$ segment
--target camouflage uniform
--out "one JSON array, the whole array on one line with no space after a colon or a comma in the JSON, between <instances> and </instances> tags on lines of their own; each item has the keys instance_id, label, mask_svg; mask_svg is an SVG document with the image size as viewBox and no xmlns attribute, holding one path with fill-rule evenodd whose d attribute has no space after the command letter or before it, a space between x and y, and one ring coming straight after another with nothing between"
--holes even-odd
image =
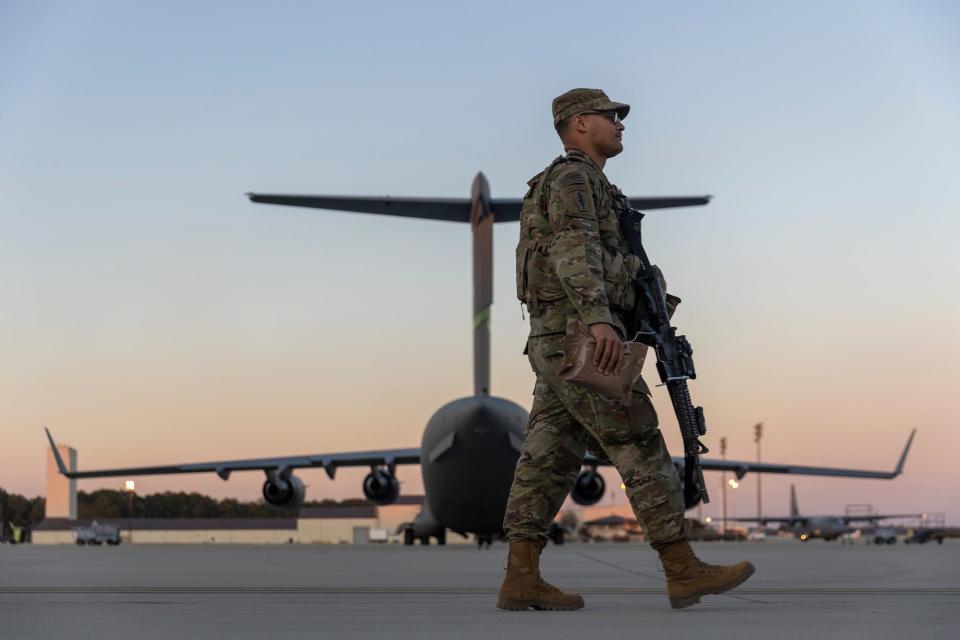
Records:
<instances>
[{"instance_id":1,"label":"camouflage uniform","mask_svg":"<svg viewBox=\"0 0 960 640\"><path fill-rule=\"evenodd\" d=\"M587 450L612 463L622 476L630 503L650 542L660 544L681 540L684 508L679 477L664 443L646 383L638 381L638 400L628 407L566 382L556 374L563 357L567 317L578 316L585 324L608 323L625 335L625 317L635 301L631 281L639 269L639 259L631 254L612 204L615 190L596 163L584 153L572 149L528 182L529 188L522 205L520 242L517 249L517 294L530 310L531 329L526 351L536 377L535 396L507 506L504 527L510 541L526 539L545 540L548 528L576 480ZM591 109L627 107L610 102L601 91L585 97L603 96ZM571 114L587 111L574 95ZM564 118L564 106L554 103L555 122Z\"/></svg>"}]
</instances>

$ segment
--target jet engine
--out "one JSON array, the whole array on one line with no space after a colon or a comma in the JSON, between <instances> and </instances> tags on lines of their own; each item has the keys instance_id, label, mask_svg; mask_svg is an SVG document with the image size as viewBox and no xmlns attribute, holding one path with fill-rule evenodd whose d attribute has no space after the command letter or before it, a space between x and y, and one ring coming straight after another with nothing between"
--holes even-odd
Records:
<instances>
[{"instance_id":1,"label":"jet engine","mask_svg":"<svg viewBox=\"0 0 960 640\"><path fill-rule=\"evenodd\" d=\"M393 503L399 495L399 483L396 478L388 469L381 468L379 469L374 469L364 478L363 485L363 492L366 498L375 504L385 505Z\"/></svg>"},{"instance_id":2,"label":"jet engine","mask_svg":"<svg viewBox=\"0 0 960 640\"><path fill-rule=\"evenodd\" d=\"M285 477L280 476L268 477L263 486L262 491L265 501L272 506L285 509L298 509L303 503L305 495L305 487L301 479L293 475Z\"/></svg>"},{"instance_id":3,"label":"jet engine","mask_svg":"<svg viewBox=\"0 0 960 640\"><path fill-rule=\"evenodd\" d=\"M605 490L605 482L603 477L594 469L589 469L581 472L578 477L571 491L571 496L576 503L582 505L587 506L595 504L600 501L604 494Z\"/></svg>"}]
</instances>

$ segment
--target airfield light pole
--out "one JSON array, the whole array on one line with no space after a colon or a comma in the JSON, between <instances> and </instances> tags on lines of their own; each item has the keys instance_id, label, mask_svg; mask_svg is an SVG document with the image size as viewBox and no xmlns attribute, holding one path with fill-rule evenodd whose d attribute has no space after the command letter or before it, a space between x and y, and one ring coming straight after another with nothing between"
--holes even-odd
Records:
<instances>
[{"instance_id":1,"label":"airfield light pole","mask_svg":"<svg viewBox=\"0 0 960 640\"><path fill-rule=\"evenodd\" d=\"M723 533L725 534L727 525L726 516L727 518L727 504L726 493L727 483L726 472L725 469L722 473L721 490L721 528ZM720 437L720 447L721 459L725 460L727 444L726 437Z\"/></svg>"},{"instance_id":2,"label":"airfield light pole","mask_svg":"<svg viewBox=\"0 0 960 640\"><path fill-rule=\"evenodd\" d=\"M126 480L124 484L124 491L127 495L128 499L128 542L132 542L132 526L133 510L135 490L135 480Z\"/></svg>"},{"instance_id":3,"label":"airfield light pole","mask_svg":"<svg viewBox=\"0 0 960 640\"><path fill-rule=\"evenodd\" d=\"M761 461L761 443L763 432L763 423L760 422L754 425L755 437L755 442L757 446L757 459L758 465ZM762 516L762 503L761 482L762 474L756 474L757 480L757 515L758 521ZM762 523L758 526L763 527Z\"/></svg>"}]
</instances>

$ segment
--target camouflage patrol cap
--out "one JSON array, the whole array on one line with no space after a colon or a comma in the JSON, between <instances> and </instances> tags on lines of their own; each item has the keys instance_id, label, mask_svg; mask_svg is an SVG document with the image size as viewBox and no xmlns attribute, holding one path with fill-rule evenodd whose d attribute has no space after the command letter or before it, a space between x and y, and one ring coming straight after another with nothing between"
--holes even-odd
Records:
<instances>
[{"instance_id":1,"label":"camouflage patrol cap","mask_svg":"<svg viewBox=\"0 0 960 640\"><path fill-rule=\"evenodd\" d=\"M589 111L616 111L622 121L629 113L630 105L611 101L603 91L598 89L577 88L569 91L555 98L552 103L553 120L555 126L568 117Z\"/></svg>"}]
</instances>

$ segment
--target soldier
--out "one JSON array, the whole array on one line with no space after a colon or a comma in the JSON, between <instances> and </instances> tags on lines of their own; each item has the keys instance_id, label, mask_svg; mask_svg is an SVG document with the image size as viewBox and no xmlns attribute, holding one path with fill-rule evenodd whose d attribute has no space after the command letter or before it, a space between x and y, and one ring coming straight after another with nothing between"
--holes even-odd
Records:
<instances>
[{"instance_id":1,"label":"soldier","mask_svg":"<svg viewBox=\"0 0 960 640\"><path fill-rule=\"evenodd\" d=\"M587 449L616 467L623 480L630 503L651 545L659 554L666 574L669 602L674 609L697 604L703 595L721 593L743 583L755 570L748 561L725 567L702 563L692 552L683 531L684 508L680 480L664 443L646 385L641 379L634 390L636 399L628 406L562 380L557 373L563 358L567 318L576 317L588 326L597 343L595 365L605 374L616 373L621 363L626 322L635 300L631 281L639 269L639 259L630 252L613 206L616 189L603 174L605 162L623 151L622 134L630 105L610 101L602 90L576 88L556 98L552 104L554 125L566 152L528 182L529 189L523 201L517 260L518 297L529 308L531 329L525 352L536 375L534 400L506 510L504 526L510 545L507 571L496 606L513 610L541 609L566 610L583 608L582 596L564 592L544 581L539 574L539 557L547 539L548 529L578 475ZM680 301L669 295L671 307Z\"/></svg>"}]
</instances>

